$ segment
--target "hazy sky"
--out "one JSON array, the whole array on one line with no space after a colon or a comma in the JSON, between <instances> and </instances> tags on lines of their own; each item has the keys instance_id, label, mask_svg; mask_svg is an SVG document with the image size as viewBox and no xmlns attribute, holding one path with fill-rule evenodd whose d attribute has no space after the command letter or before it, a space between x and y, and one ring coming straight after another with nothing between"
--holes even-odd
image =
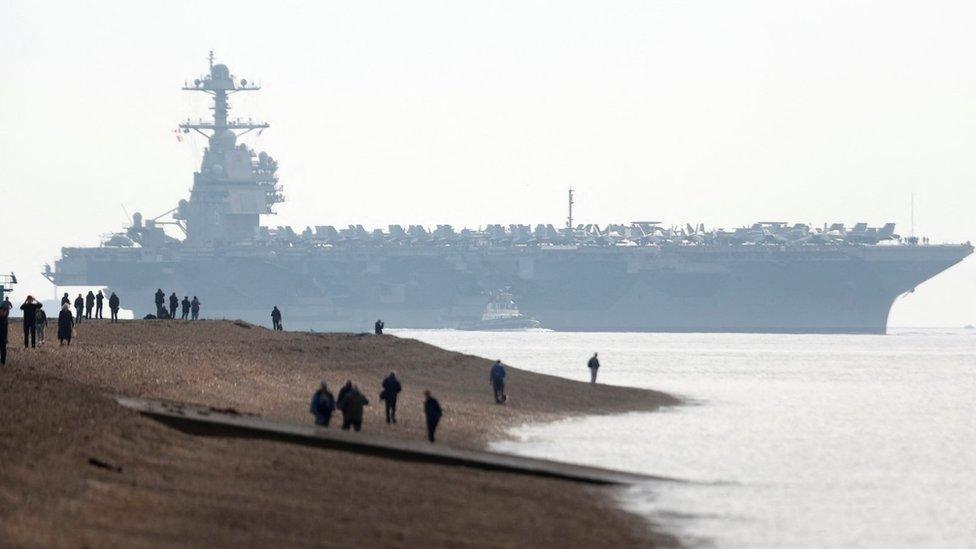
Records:
<instances>
[{"instance_id":1,"label":"hazy sky","mask_svg":"<svg viewBox=\"0 0 976 549\"><path fill-rule=\"evenodd\" d=\"M789 1L445 2L45 2L0 0L0 148L4 236L0 250L0 271L14 270L22 280L17 297L33 291L49 299L54 291L37 273L67 245L91 245L128 223L124 210L154 217L187 196L204 140L176 141L173 130L182 118L208 115L207 95L179 91L184 82L204 73L209 49L238 76L262 82L264 91L233 97L234 115L268 120L273 127L249 143L279 159L286 198L268 225L425 224L564 223L566 187L578 189L577 221L602 223L654 218L668 223L734 227L758 221L898 223L901 234L908 234L910 193L916 193L916 232L938 241L976 240L976 74L974 68L976 2ZM895 304L891 324L953 326L976 322L976 259L971 258Z\"/></svg>"}]
</instances>

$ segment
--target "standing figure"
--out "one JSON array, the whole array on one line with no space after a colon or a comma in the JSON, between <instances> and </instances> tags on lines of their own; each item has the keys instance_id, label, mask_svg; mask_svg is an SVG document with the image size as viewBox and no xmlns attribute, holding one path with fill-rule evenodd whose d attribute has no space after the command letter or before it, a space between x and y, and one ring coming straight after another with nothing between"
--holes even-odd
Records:
<instances>
[{"instance_id":1,"label":"standing figure","mask_svg":"<svg viewBox=\"0 0 976 549\"><path fill-rule=\"evenodd\" d=\"M344 413L345 403L346 399L353 389L353 385L351 380L347 380L347 381L340 389L337 395L336 406L339 410L343 412L344 420L345 422L345 411Z\"/></svg>"},{"instance_id":2,"label":"standing figure","mask_svg":"<svg viewBox=\"0 0 976 549\"><path fill-rule=\"evenodd\" d=\"M368 399L360 392L356 386L352 386L342 401L343 422L342 429L347 431L351 427L357 432L361 431L362 425L364 406L369 404Z\"/></svg>"},{"instance_id":3,"label":"standing figure","mask_svg":"<svg viewBox=\"0 0 976 549\"><path fill-rule=\"evenodd\" d=\"M181 320L186 320L189 318L191 303L188 296L184 296L183 300L181 302Z\"/></svg>"},{"instance_id":4,"label":"standing figure","mask_svg":"<svg viewBox=\"0 0 976 549\"><path fill-rule=\"evenodd\" d=\"M600 364L597 355L596 351L589 360L587 365L590 370L591 374L591 383L595 384L597 380L597 375Z\"/></svg>"},{"instance_id":5,"label":"standing figure","mask_svg":"<svg viewBox=\"0 0 976 549\"><path fill-rule=\"evenodd\" d=\"M442 416L442 409L438 400L432 396L430 390L425 390L424 395L425 395L424 410L426 420L428 439L431 443L435 442L435 432L438 424Z\"/></svg>"},{"instance_id":6,"label":"standing figure","mask_svg":"<svg viewBox=\"0 0 976 549\"><path fill-rule=\"evenodd\" d=\"M273 330L278 331L282 331L282 326L281 322L282 316L280 311L275 304L271 313L271 317L273 322Z\"/></svg>"},{"instance_id":7,"label":"standing figure","mask_svg":"<svg viewBox=\"0 0 976 549\"><path fill-rule=\"evenodd\" d=\"M165 299L165 295L163 291L159 288L155 294L155 303L157 311L156 314L157 318L163 317Z\"/></svg>"},{"instance_id":8,"label":"standing figure","mask_svg":"<svg viewBox=\"0 0 976 549\"><path fill-rule=\"evenodd\" d=\"M313 395L310 405L310 411L315 417L315 424L321 426L328 427L331 419L331 416L336 406L334 397L328 389L326 382L322 381L319 389Z\"/></svg>"},{"instance_id":9,"label":"standing figure","mask_svg":"<svg viewBox=\"0 0 976 549\"><path fill-rule=\"evenodd\" d=\"M61 300L61 305L69 304L70 306L71 301L68 292L65 292L62 297Z\"/></svg>"},{"instance_id":10,"label":"standing figure","mask_svg":"<svg viewBox=\"0 0 976 549\"><path fill-rule=\"evenodd\" d=\"M74 323L71 312L70 307L67 303L62 305L62 308L59 314L58 321L58 337L60 345L64 345L66 341L69 346L72 338Z\"/></svg>"},{"instance_id":11,"label":"standing figure","mask_svg":"<svg viewBox=\"0 0 976 549\"><path fill-rule=\"evenodd\" d=\"M85 298L85 319L91 319L95 303L95 297L94 293L90 290L87 294Z\"/></svg>"},{"instance_id":12,"label":"standing figure","mask_svg":"<svg viewBox=\"0 0 976 549\"><path fill-rule=\"evenodd\" d=\"M199 316L200 306L201 304L196 295L191 302L191 320L197 320Z\"/></svg>"},{"instance_id":13,"label":"standing figure","mask_svg":"<svg viewBox=\"0 0 976 549\"><path fill-rule=\"evenodd\" d=\"M74 302L76 313L76 322L80 324L84 315L83 313L84 307L84 299L80 292Z\"/></svg>"},{"instance_id":14,"label":"standing figure","mask_svg":"<svg viewBox=\"0 0 976 549\"><path fill-rule=\"evenodd\" d=\"M496 360L490 371L490 382L492 386L495 403L502 404L507 401L507 397L505 393L505 383L506 371L500 360Z\"/></svg>"},{"instance_id":15,"label":"standing figure","mask_svg":"<svg viewBox=\"0 0 976 549\"><path fill-rule=\"evenodd\" d=\"M37 311L42 308L42 304L38 302L29 294L20 308L23 312L24 346L27 349L29 345L32 348L36 347L36 335Z\"/></svg>"},{"instance_id":16,"label":"standing figure","mask_svg":"<svg viewBox=\"0 0 976 549\"><path fill-rule=\"evenodd\" d=\"M374 325L374 331L375 335L381 335L383 334L383 330L385 326L384 322L381 320L377 320L375 324Z\"/></svg>"},{"instance_id":17,"label":"standing figure","mask_svg":"<svg viewBox=\"0 0 976 549\"><path fill-rule=\"evenodd\" d=\"M385 414L387 424L396 423L396 414L398 394L402 391L402 386L393 371L382 381L382 387L381 398L385 403Z\"/></svg>"},{"instance_id":18,"label":"standing figure","mask_svg":"<svg viewBox=\"0 0 976 549\"><path fill-rule=\"evenodd\" d=\"M45 311L41 307L37 312L35 325L37 334L37 340L42 343L45 341L45 330L47 323L47 316Z\"/></svg>"},{"instance_id":19,"label":"standing figure","mask_svg":"<svg viewBox=\"0 0 976 549\"><path fill-rule=\"evenodd\" d=\"M96 303L95 318L99 319L103 319L103 307L104 295L100 289L95 297Z\"/></svg>"},{"instance_id":20,"label":"standing figure","mask_svg":"<svg viewBox=\"0 0 976 549\"><path fill-rule=\"evenodd\" d=\"M5 300L0 303L0 365L6 364L7 344L8 340L9 312L12 306L9 301Z\"/></svg>"},{"instance_id":21,"label":"standing figure","mask_svg":"<svg viewBox=\"0 0 976 549\"><path fill-rule=\"evenodd\" d=\"M169 319L175 319L176 312L179 305L179 300L174 291L169 298Z\"/></svg>"},{"instance_id":22,"label":"standing figure","mask_svg":"<svg viewBox=\"0 0 976 549\"><path fill-rule=\"evenodd\" d=\"M117 295L113 292L109 298L109 306L111 314L111 320L113 323L118 321L118 311L120 307L120 300Z\"/></svg>"}]
</instances>

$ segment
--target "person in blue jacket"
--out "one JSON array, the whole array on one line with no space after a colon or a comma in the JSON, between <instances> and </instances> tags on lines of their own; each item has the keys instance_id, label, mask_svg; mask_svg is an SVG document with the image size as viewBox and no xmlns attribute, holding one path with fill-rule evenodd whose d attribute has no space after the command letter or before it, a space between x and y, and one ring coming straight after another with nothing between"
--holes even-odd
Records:
<instances>
[{"instance_id":1,"label":"person in blue jacket","mask_svg":"<svg viewBox=\"0 0 976 549\"><path fill-rule=\"evenodd\" d=\"M442 409L438 400L432 396L430 390L425 390L424 394L425 396L424 409L426 420L428 439L431 443L435 442L435 432L438 424L443 414Z\"/></svg>"},{"instance_id":2,"label":"person in blue jacket","mask_svg":"<svg viewBox=\"0 0 976 549\"><path fill-rule=\"evenodd\" d=\"M507 400L507 396L505 394L505 383L506 371L500 360L496 360L490 371L490 382L492 386L495 400L496 403L501 404Z\"/></svg>"},{"instance_id":3,"label":"person in blue jacket","mask_svg":"<svg viewBox=\"0 0 976 549\"><path fill-rule=\"evenodd\" d=\"M335 409L336 405L334 397L328 389L326 382L322 381L319 389L313 394L310 405L310 411L315 417L315 424L321 426L328 427L330 422L332 413Z\"/></svg>"}]
</instances>

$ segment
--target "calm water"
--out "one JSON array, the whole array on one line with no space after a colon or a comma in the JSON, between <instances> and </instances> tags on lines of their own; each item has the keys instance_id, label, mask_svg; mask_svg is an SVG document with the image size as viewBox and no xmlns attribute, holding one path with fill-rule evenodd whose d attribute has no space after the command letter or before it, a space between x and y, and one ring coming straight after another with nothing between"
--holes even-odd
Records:
<instances>
[{"instance_id":1,"label":"calm water","mask_svg":"<svg viewBox=\"0 0 976 549\"><path fill-rule=\"evenodd\" d=\"M818 336L707 334L585 334L548 332L492 333L445 331L398 331L397 336L416 338L450 349L503 360L516 367L587 381L586 361L593 351L600 351L602 383L662 389L690 400L691 404L659 412L573 419L553 424L528 425L516 430L517 441L496 444L498 450L687 479L693 483L659 483L621 493L621 504L664 525L691 545L735 547L976 547L976 330L900 330L886 336ZM508 390L517 398L517 386Z\"/></svg>"}]
</instances>

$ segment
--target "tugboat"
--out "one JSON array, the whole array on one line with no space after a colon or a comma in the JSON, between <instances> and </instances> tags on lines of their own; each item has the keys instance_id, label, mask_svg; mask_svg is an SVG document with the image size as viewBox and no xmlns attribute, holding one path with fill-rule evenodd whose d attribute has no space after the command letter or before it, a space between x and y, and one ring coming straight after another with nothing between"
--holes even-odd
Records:
<instances>
[{"instance_id":1,"label":"tugboat","mask_svg":"<svg viewBox=\"0 0 976 549\"><path fill-rule=\"evenodd\" d=\"M516 331L537 329L541 326L538 320L521 314L510 292L506 291L500 291L492 294L492 298L486 306L480 320L463 323L457 329L473 331Z\"/></svg>"}]
</instances>

